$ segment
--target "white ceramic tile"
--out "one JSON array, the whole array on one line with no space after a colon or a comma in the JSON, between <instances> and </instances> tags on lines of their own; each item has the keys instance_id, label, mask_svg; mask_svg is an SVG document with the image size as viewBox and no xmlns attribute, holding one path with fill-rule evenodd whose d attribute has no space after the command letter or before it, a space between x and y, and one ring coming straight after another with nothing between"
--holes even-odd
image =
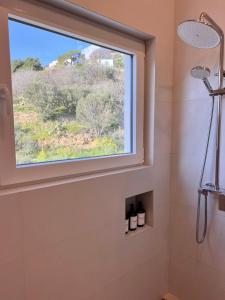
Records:
<instances>
[{"instance_id":1,"label":"white ceramic tile","mask_svg":"<svg viewBox=\"0 0 225 300\"><path fill-rule=\"evenodd\" d=\"M197 245L195 241L195 230L197 199L197 191L207 134L210 110L210 99L202 82L191 78L190 71L193 66L203 65L211 68L211 74L210 81L213 87L217 87L217 79L214 75L218 66L218 49L195 49L186 45L176 37L175 42L175 54L174 99L176 100L173 104L173 135L172 184L171 228L171 235L170 247L171 251L169 279L170 291L183 300L220 300L225 299L224 279L224 256L223 251L225 238L223 233L224 223L224 214L217 209L218 202L213 197L209 197L208 222L208 231L206 241L201 245ZM225 26L224 18L222 17L225 6L224 1L219 1L215 4L211 1L188 1L176 1L176 25L186 19L196 18L201 11L206 11L212 15L220 25ZM210 153L204 182L211 182L214 170L213 156L215 148L212 142L215 142L215 132L214 132L210 147ZM222 155L221 164L221 186L225 181L225 162L224 155ZM225 143L224 135L222 133L221 149L224 149ZM223 119L222 128L223 133L225 127Z\"/></svg>"},{"instance_id":2,"label":"white ceramic tile","mask_svg":"<svg viewBox=\"0 0 225 300\"><path fill-rule=\"evenodd\" d=\"M160 82L158 82L156 93L156 101L171 101L169 102L173 101L173 86L166 86L160 85Z\"/></svg>"},{"instance_id":3,"label":"white ceramic tile","mask_svg":"<svg viewBox=\"0 0 225 300\"><path fill-rule=\"evenodd\" d=\"M72 238L93 230L100 230L105 224L112 223L118 223L121 218L123 205L121 197L118 193L119 189L115 190L110 184L110 180L100 183L93 184L93 180L87 183L89 188L83 183L65 185L47 189L37 190L34 194L30 192L24 194L22 199L23 203L24 232L25 246L25 252L28 253L51 246L67 239ZM106 189L101 188L102 184L105 185Z\"/></svg>"},{"instance_id":4,"label":"white ceramic tile","mask_svg":"<svg viewBox=\"0 0 225 300\"><path fill-rule=\"evenodd\" d=\"M190 300L188 299L197 300L201 299L212 300L220 300L224 298L225 289L224 288L224 281L225 279L224 274L215 269L208 266L196 260L192 259L187 259L183 264L179 265L172 265L169 271L173 273L173 277L170 277L170 288L173 293L177 295L180 299L185 300Z\"/></svg>"},{"instance_id":5,"label":"white ceramic tile","mask_svg":"<svg viewBox=\"0 0 225 300\"><path fill-rule=\"evenodd\" d=\"M23 240L23 232L21 208L21 204L20 201L16 195L10 195L6 197L0 197L0 256L0 265L4 263L8 262L16 258L22 258Z\"/></svg>"},{"instance_id":6,"label":"white ceramic tile","mask_svg":"<svg viewBox=\"0 0 225 300\"><path fill-rule=\"evenodd\" d=\"M155 131L155 153L157 153L157 155L171 153L171 132L172 112L172 102L166 101L157 101L155 107L155 112L156 110L155 117L155 122L156 126Z\"/></svg>"},{"instance_id":7,"label":"white ceramic tile","mask_svg":"<svg viewBox=\"0 0 225 300\"><path fill-rule=\"evenodd\" d=\"M204 243L201 256L201 261L206 264L219 270L225 274L225 255L224 251L225 243L225 230L224 232L225 225L225 221L224 216L221 216L217 214L212 214L208 229L208 233L206 243Z\"/></svg>"},{"instance_id":8,"label":"white ceramic tile","mask_svg":"<svg viewBox=\"0 0 225 300\"><path fill-rule=\"evenodd\" d=\"M205 149L208 133L208 131L211 113L211 107L212 101L209 99L203 99L197 100L198 99L190 101L173 101L173 139L172 152L181 155L199 155L203 156ZM213 123L212 133L212 137L210 143L210 153L213 153L214 149L215 135L215 117Z\"/></svg>"},{"instance_id":9,"label":"white ceramic tile","mask_svg":"<svg viewBox=\"0 0 225 300\"><path fill-rule=\"evenodd\" d=\"M14 260L9 261L11 262L5 263L0 265L0 299L15 300L22 300L26 299L25 296L24 272L24 270L23 259L16 259Z\"/></svg>"},{"instance_id":10,"label":"white ceramic tile","mask_svg":"<svg viewBox=\"0 0 225 300\"><path fill-rule=\"evenodd\" d=\"M172 201L177 203L181 203L185 205L189 205L197 208L198 192L201 171L203 162L203 158L199 155L180 155L182 156L172 155L172 176L171 181L172 197ZM209 183L213 182L213 178L214 170L212 160L212 156L209 156L207 162L205 170L205 174L203 180L203 184ZM213 195L209 195L208 207L209 211L215 211L217 207L217 201Z\"/></svg>"},{"instance_id":11,"label":"white ceramic tile","mask_svg":"<svg viewBox=\"0 0 225 300\"><path fill-rule=\"evenodd\" d=\"M117 266L111 263L116 261L109 256L113 253L112 245L109 239L105 240L104 244L98 236L99 233L90 232L89 234L83 235L72 240L67 240L53 247L25 258L26 269L26 281L27 295L28 299L44 299L48 300L63 299L83 299L89 296L111 279L112 275L116 276L114 270Z\"/></svg>"},{"instance_id":12,"label":"white ceramic tile","mask_svg":"<svg viewBox=\"0 0 225 300\"><path fill-rule=\"evenodd\" d=\"M161 299L162 296L168 288L166 284L165 284L167 276L167 259L163 258L160 256L156 256L148 261L134 268L127 274L113 281L108 285L104 286L102 290L98 292L86 300L112 300L116 299L120 300L129 299L136 300L140 299L149 300L149 295L151 295L151 299ZM138 290L137 285L139 288Z\"/></svg>"}]
</instances>

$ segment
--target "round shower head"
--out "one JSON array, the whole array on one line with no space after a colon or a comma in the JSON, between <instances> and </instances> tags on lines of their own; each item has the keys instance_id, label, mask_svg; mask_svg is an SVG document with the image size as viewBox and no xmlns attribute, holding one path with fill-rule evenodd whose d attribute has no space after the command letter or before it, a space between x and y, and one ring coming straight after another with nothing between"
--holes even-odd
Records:
<instances>
[{"instance_id":1,"label":"round shower head","mask_svg":"<svg viewBox=\"0 0 225 300\"><path fill-rule=\"evenodd\" d=\"M188 20L178 25L177 32L179 37L186 43L194 47L199 48L213 48L217 46L220 42L220 36L219 34L213 26L209 24L202 21L192 20Z\"/></svg>"},{"instance_id":2,"label":"round shower head","mask_svg":"<svg viewBox=\"0 0 225 300\"><path fill-rule=\"evenodd\" d=\"M191 69L191 76L197 79L205 80L206 79L210 76L210 69L206 67L202 66L197 66Z\"/></svg>"}]
</instances>

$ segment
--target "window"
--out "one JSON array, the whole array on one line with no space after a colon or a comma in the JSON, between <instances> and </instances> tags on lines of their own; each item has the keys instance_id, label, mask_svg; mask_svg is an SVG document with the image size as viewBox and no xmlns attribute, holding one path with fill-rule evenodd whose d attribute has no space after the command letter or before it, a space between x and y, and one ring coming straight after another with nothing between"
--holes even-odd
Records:
<instances>
[{"instance_id":1,"label":"window","mask_svg":"<svg viewBox=\"0 0 225 300\"><path fill-rule=\"evenodd\" d=\"M1 29L3 33L0 37L1 50L0 57L0 67L3 71L1 75L3 96L2 107L3 111L1 123L3 127L3 134L0 138L0 143L2 147L1 160L6 171L1 179L2 183L6 184L64 176L110 169L143 163L143 143L144 43L131 37L85 21L78 17L74 19L69 16L60 14L56 11L52 12L34 4L17 1L17 5L14 9L6 0L3 8L1 8Z\"/></svg>"},{"instance_id":2,"label":"window","mask_svg":"<svg viewBox=\"0 0 225 300\"><path fill-rule=\"evenodd\" d=\"M132 55L127 54L53 32L11 19L9 23L9 35L11 59L11 68L14 120L14 131L16 150L16 165L92 157L126 153L132 153L131 134L132 115L126 116L130 111L132 103L131 83L132 79Z\"/></svg>"}]
</instances>

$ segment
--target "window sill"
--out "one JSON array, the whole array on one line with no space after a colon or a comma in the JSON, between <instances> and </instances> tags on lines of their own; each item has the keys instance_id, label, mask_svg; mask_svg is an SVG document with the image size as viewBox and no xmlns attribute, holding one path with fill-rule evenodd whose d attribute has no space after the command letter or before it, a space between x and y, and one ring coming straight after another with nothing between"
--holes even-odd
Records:
<instances>
[{"instance_id":1,"label":"window sill","mask_svg":"<svg viewBox=\"0 0 225 300\"><path fill-rule=\"evenodd\" d=\"M134 172L139 171L145 171L149 170L153 167L152 166L147 164L141 164L143 165L138 165L129 167L121 168L117 168L113 170L109 170L92 173L79 175L59 177L48 179L47 179L40 181L32 181L15 184L5 185L0 187L0 196L10 194L32 190L39 189L61 185L67 184L74 183L81 181L110 176L126 173Z\"/></svg>"}]
</instances>

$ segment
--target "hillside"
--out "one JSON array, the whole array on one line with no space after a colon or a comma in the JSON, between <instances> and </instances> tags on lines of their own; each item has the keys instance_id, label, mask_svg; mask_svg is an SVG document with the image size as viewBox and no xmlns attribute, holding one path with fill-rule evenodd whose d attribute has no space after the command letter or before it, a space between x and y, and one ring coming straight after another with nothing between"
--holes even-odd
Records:
<instances>
[{"instance_id":1,"label":"hillside","mask_svg":"<svg viewBox=\"0 0 225 300\"><path fill-rule=\"evenodd\" d=\"M116 63L111 66L103 65L99 59L99 55L88 60L78 54L80 60L75 63L65 63L69 58L65 55L60 58L60 63L56 64L54 68L44 68L35 61L37 67L28 66L32 58L27 58L26 63L12 62L12 74L16 152L17 164L31 163L85 157L122 153L124 149L123 133L124 77L123 54L116 53Z\"/></svg>"}]
</instances>

